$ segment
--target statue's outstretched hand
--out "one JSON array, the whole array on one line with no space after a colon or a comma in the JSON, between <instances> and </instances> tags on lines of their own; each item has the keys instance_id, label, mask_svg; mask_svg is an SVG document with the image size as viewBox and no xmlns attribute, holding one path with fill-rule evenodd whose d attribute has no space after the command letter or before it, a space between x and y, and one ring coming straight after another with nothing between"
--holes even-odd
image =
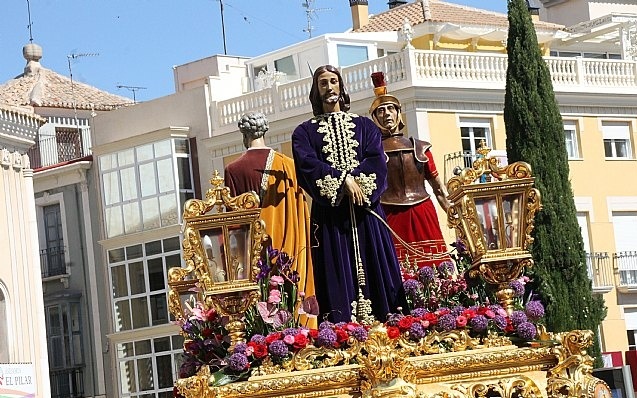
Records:
<instances>
[{"instance_id":1,"label":"statue's outstretched hand","mask_svg":"<svg viewBox=\"0 0 637 398\"><path fill-rule=\"evenodd\" d=\"M358 184L351 175L348 175L345 180L344 184L346 192L351 198L354 204L362 206L364 202L364 197L363 192Z\"/></svg>"}]
</instances>

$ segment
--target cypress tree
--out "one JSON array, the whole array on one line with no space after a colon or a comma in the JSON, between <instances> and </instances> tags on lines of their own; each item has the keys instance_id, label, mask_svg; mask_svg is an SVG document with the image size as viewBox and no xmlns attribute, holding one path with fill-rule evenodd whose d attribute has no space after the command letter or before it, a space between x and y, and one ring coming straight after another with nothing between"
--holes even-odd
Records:
<instances>
[{"instance_id":1,"label":"cypress tree","mask_svg":"<svg viewBox=\"0 0 637 398\"><path fill-rule=\"evenodd\" d=\"M533 280L531 286L545 304L547 329L554 332L582 329L592 330L596 334L595 345L588 351L601 364L600 351L597 335L598 327L607 313L601 295L594 295L587 272L585 252L569 177L569 169L563 124L553 89L549 70L542 56L530 14L525 0L508 0L508 18L509 26L507 46L508 62L504 113L507 155L510 163L521 160L531 164L536 187L541 193L543 208L535 217L534 242L531 249L535 265L529 272Z\"/></svg>"}]
</instances>

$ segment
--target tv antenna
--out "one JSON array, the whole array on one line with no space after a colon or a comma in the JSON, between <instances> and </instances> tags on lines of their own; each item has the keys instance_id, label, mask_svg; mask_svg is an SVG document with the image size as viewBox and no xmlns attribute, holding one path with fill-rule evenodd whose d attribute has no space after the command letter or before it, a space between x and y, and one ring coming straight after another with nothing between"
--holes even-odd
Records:
<instances>
[{"instance_id":1,"label":"tv antenna","mask_svg":"<svg viewBox=\"0 0 637 398\"><path fill-rule=\"evenodd\" d=\"M123 88L128 90L132 92L133 94L133 99L134 103L138 103L136 101L136 93L137 91L147 89L147 87L134 86L124 85L118 85L116 86L118 89L122 89Z\"/></svg>"},{"instance_id":2,"label":"tv antenna","mask_svg":"<svg viewBox=\"0 0 637 398\"><path fill-rule=\"evenodd\" d=\"M26 0L27 4L28 18L28 23L27 27L29 31L29 39L30 43L33 43L32 28L32 24L30 8L30 4L29 0Z\"/></svg>"},{"instance_id":3,"label":"tv antenna","mask_svg":"<svg viewBox=\"0 0 637 398\"><path fill-rule=\"evenodd\" d=\"M332 8L313 8L313 4L315 0L303 0L302 5L306 10L307 27L302 30L308 34L310 39L312 36L312 31L316 28L312 24L313 19L317 16L317 12L322 11L330 11Z\"/></svg>"},{"instance_id":4,"label":"tv antenna","mask_svg":"<svg viewBox=\"0 0 637 398\"><path fill-rule=\"evenodd\" d=\"M80 129L77 117L77 104L75 95L74 90L74 83L72 69L72 65L71 60L74 60L78 58L85 57L89 57L98 56L98 53L72 53L67 55L68 66L69 70L71 85L71 93L73 102L74 120L75 124L79 133Z\"/></svg>"},{"instance_id":5,"label":"tv antenna","mask_svg":"<svg viewBox=\"0 0 637 398\"><path fill-rule=\"evenodd\" d=\"M223 0L218 0L220 4L220 13L221 17L222 33L224 51L224 55L227 55L226 38L225 32L224 13L224 7Z\"/></svg>"}]
</instances>

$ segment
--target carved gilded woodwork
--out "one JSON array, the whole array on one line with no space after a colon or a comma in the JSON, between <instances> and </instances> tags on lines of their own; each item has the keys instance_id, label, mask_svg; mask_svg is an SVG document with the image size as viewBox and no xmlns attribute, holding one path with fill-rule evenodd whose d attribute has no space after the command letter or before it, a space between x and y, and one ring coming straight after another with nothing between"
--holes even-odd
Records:
<instances>
[{"instance_id":1,"label":"carved gilded woodwork","mask_svg":"<svg viewBox=\"0 0 637 398\"><path fill-rule=\"evenodd\" d=\"M210 376L206 366L195 376L177 381L178 390L187 398L202 397L232 398L237 397L368 397L459 398L479 398L496 395L505 398L593 397L593 391L601 385L607 387L604 382L591 376L592 358L586 354L586 349L592 342L592 333L588 331L576 331L554 334L541 331L540 335L546 340L535 343L533 347L518 347L510 344L508 339L491 335L481 339L470 339L459 330L439 339L450 339L449 351L426 355L415 355L422 344L389 338L382 325L375 325L370 331L369 338L349 353L356 352L348 364L299 370L289 365L271 373L254 375L246 381L232 383L218 387L209 387L205 384ZM304 360L291 359L289 363L302 363L310 358L309 350L296 353ZM342 354L342 359L350 354Z\"/></svg>"},{"instance_id":2,"label":"carved gilded woodwork","mask_svg":"<svg viewBox=\"0 0 637 398\"><path fill-rule=\"evenodd\" d=\"M216 171L211 181L212 188L207 191L205 200L191 199L185 203L183 216L184 220L182 250L185 267L171 268L168 273L169 294L168 298L169 310L178 321L183 318L183 303L186 298L195 295L199 301L204 301L220 314L231 318L226 326L232 341L231 347L243 340L245 326L242 319L243 315L248 308L257 302L259 295L259 287L257 282L258 266L263 248L262 242L267 238L264 222L260 218L259 197L253 192L245 193L232 198L219 173Z\"/></svg>"}]
</instances>

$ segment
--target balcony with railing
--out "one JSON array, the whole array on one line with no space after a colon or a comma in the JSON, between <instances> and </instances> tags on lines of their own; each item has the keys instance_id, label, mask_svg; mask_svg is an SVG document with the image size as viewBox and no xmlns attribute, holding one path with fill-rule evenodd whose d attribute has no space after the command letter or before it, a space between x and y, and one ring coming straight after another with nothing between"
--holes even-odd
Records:
<instances>
[{"instance_id":1,"label":"balcony with railing","mask_svg":"<svg viewBox=\"0 0 637 398\"><path fill-rule=\"evenodd\" d=\"M34 146L29 149L28 153L30 161L31 167L35 170L69 162L87 157L91 154L91 145L90 130L88 125L77 124L77 126L66 124L61 127L57 124L50 122L41 128Z\"/></svg>"},{"instance_id":2,"label":"balcony with railing","mask_svg":"<svg viewBox=\"0 0 637 398\"><path fill-rule=\"evenodd\" d=\"M616 268L619 274L618 287L623 288L621 290L633 292L637 291L637 251L616 252L613 256Z\"/></svg>"},{"instance_id":3,"label":"balcony with railing","mask_svg":"<svg viewBox=\"0 0 637 398\"><path fill-rule=\"evenodd\" d=\"M66 262L65 255L66 250L64 246L57 247L51 247L40 250L40 256L41 274L43 279L49 279L59 277L68 276L69 273Z\"/></svg>"},{"instance_id":4,"label":"balcony with railing","mask_svg":"<svg viewBox=\"0 0 637 398\"><path fill-rule=\"evenodd\" d=\"M595 293L606 293L612 290L614 286L614 279L612 257L606 252L592 252L590 253L586 253L586 262L588 275L592 282L592 288Z\"/></svg>"},{"instance_id":5,"label":"balcony with railing","mask_svg":"<svg viewBox=\"0 0 637 398\"><path fill-rule=\"evenodd\" d=\"M373 96L371 77L372 72L383 71L392 91L414 87L442 87L493 90L504 90L506 82L507 55L444 51L418 50L405 50L401 52L347 67L342 68L342 74L353 101ZM545 57L556 93L565 92L624 94L637 94L637 61L558 57ZM264 113L271 122L311 111L308 96L312 78L305 78L283 84L275 84L271 87L219 102L213 107L214 135L220 135L236 130L236 123L245 111L258 111Z\"/></svg>"},{"instance_id":6,"label":"balcony with railing","mask_svg":"<svg viewBox=\"0 0 637 398\"><path fill-rule=\"evenodd\" d=\"M50 371L51 398L80 398L84 397L84 388L83 371L82 367L75 367Z\"/></svg>"}]
</instances>

